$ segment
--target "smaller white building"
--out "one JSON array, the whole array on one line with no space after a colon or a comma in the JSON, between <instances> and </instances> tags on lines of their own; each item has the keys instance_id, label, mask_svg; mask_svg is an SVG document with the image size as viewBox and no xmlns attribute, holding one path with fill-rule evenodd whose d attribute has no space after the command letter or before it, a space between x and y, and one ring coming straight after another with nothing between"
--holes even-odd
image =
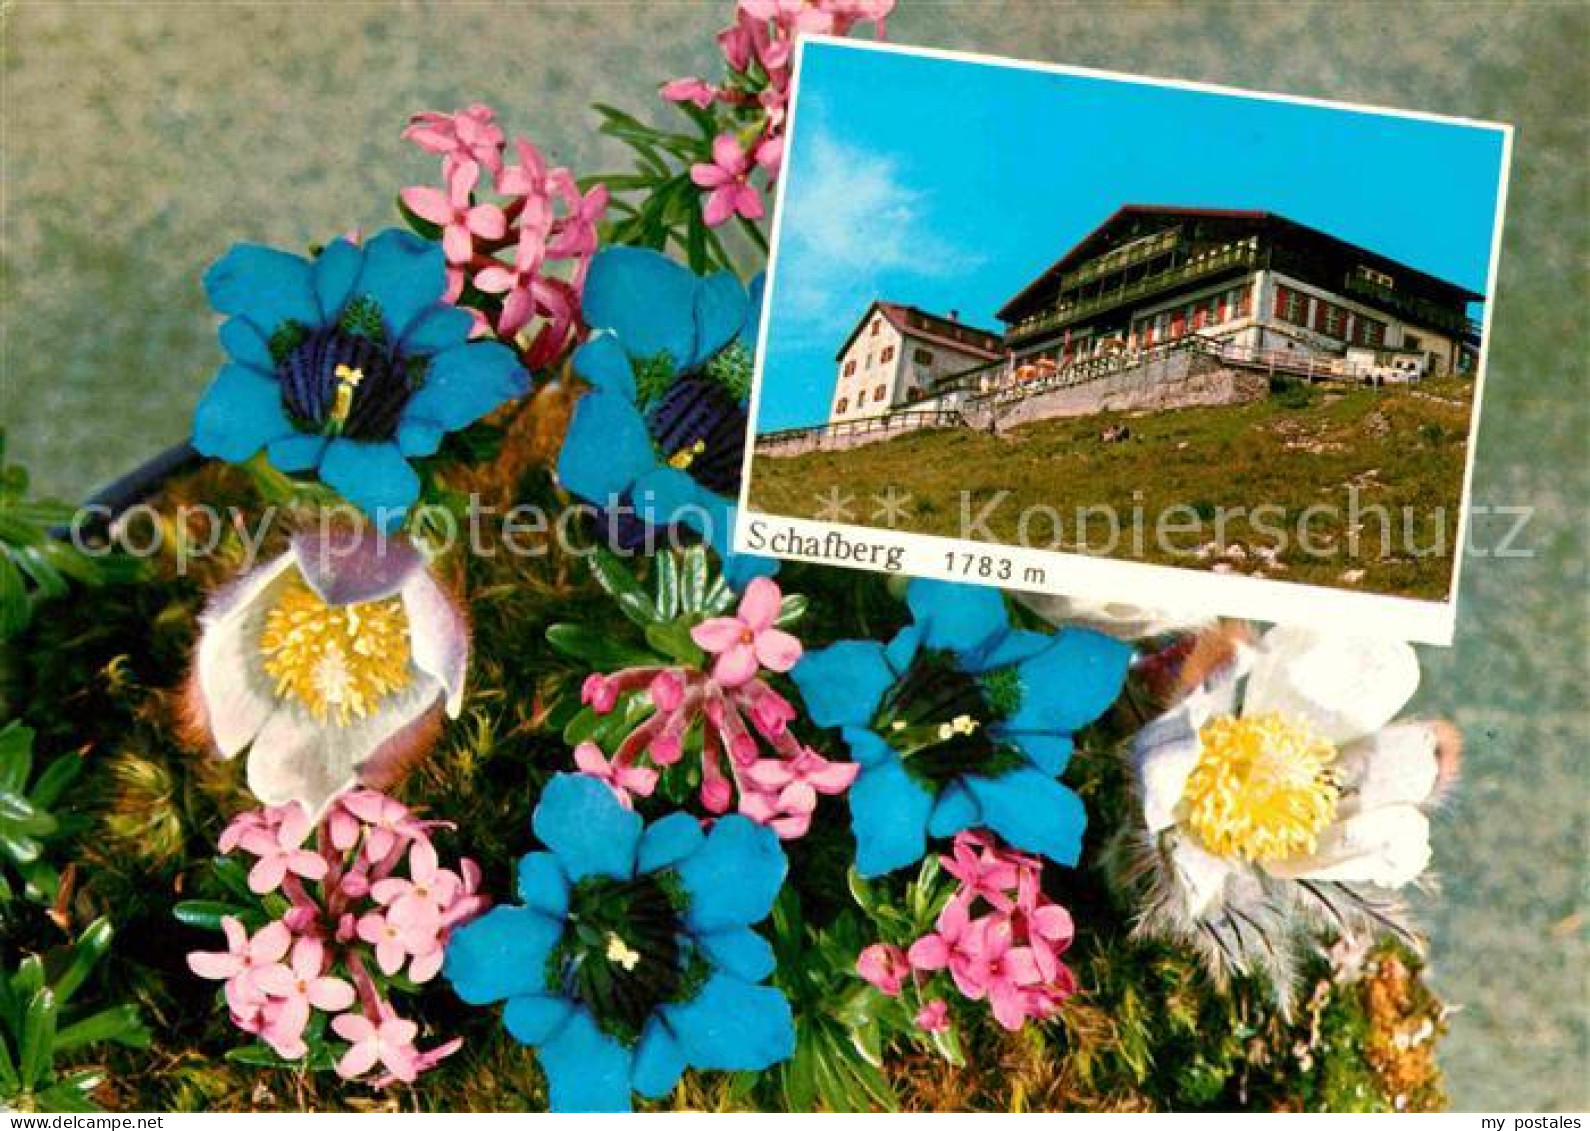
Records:
<instances>
[{"instance_id":1,"label":"smaller white building","mask_svg":"<svg viewBox=\"0 0 1590 1131\"><path fill-rule=\"evenodd\" d=\"M905 304L875 301L856 324L836 355L837 371L829 419L831 424L873 417L923 404L936 395L938 383L944 378L1001 360L1006 355L1001 335L961 323L955 311L945 318Z\"/></svg>"}]
</instances>

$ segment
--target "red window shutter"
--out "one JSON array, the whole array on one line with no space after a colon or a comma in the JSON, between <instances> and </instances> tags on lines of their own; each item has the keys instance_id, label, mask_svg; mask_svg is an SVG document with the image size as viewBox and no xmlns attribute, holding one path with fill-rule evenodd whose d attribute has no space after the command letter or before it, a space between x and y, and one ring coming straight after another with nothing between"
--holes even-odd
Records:
<instances>
[{"instance_id":1,"label":"red window shutter","mask_svg":"<svg viewBox=\"0 0 1590 1131\"><path fill-rule=\"evenodd\" d=\"M1273 316L1284 320L1288 310L1289 299L1293 292L1287 286L1277 285L1275 293L1275 300Z\"/></svg>"},{"instance_id":2,"label":"red window shutter","mask_svg":"<svg viewBox=\"0 0 1590 1131\"><path fill-rule=\"evenodd\" d=\"M1239 292L1238 309L1238 316L1243 317L1251 314L1252 304L1252 292L1251 287L1245 287Z\"/></svg>"},{"instance_id":3,"label":"red window shutter","mask_svg":"<svg viewBox=\"0 0 1590 1131\"><path fill-rule=\"evenodd\" d=\"M1186 316L1184 310L1177 310L1173 316L1169 336L1176 339L1185 333L1186 325Z\"/></svg>"}]
</instances>

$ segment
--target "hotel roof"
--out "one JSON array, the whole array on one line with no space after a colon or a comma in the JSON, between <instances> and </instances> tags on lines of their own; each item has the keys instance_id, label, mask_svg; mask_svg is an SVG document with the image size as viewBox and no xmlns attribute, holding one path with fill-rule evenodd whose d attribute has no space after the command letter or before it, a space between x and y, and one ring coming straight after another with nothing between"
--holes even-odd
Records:
<instances>
[{"instance_id":1,"label":"hotel roof","mask_svg":"<svg viewBox=\"0 0 1590 1131\"><path fill-rule=\"evenodd\" d=\"M1267 210L1235 209L1137 204L1127 204L1118 209L1042 273L1005 303L996 314L1002 320L1011 321L1007 314L1066 273L1073 267L1103 250L1111 231L1126 217L1141 215L1160 215L1176 218L1204 218L1252 221L1256 224L1292 229L1318 239L1329 241L1363 256L1371 265L1385 265L1433 284L1450 289L1470 301L1483 299L1483 295L1312 227Z\"/></svg>"}]
</instances>

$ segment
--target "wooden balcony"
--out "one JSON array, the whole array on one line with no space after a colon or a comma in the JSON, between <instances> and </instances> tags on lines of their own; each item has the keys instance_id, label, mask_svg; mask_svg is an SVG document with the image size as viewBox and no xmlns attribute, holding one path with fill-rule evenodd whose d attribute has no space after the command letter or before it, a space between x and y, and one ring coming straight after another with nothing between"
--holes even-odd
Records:
<instances>
[{"instance_id":1,"label":"wooden balcony","mask_svg":"<svg viewBox=\"0 0 1590 1131\"><path fill-rule=\"evenodd\" d=\"M1012 325L1007 331L1007 343L1016 344L1080 321L1094 314L1136 301L1205 277L1237 269L1254 267L1258 261L1258 248L1248 244L1237 244L1217 252L1196 257L1175 267L1087 298L1063 303L1055 308Z\"/></svg>"}]
</instances>

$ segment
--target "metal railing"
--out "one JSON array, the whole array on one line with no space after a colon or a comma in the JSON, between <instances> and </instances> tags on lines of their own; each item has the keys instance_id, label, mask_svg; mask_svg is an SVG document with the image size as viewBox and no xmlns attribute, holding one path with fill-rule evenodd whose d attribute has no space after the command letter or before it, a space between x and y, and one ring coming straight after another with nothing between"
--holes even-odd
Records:
<instances>
[{"instance_id":1,"label":"metal railing","mask_svg":"<svg viewBox=\"0 0 1590 1131\"><path fill-rule=\"evenodd\" d=\"M911 410L805 428L787 429L759 435L756 440L757 447L764 450L833 438L868 436L933 427L957 426L964 423L961 412L951 409Z\"/></svg>"}]
</instances>

